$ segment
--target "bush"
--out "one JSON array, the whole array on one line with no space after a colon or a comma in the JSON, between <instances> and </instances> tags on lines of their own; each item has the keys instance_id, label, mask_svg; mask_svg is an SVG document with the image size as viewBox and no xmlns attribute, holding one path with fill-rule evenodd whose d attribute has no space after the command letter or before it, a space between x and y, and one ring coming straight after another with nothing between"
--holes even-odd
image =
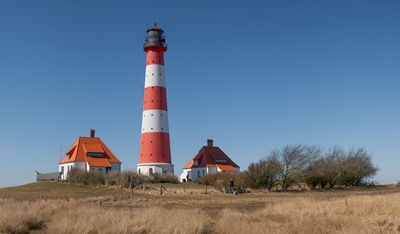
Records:
<instances>
[{"instance_id":1,"label":"bush","mask_svg":"<svg viewBox=\"0 0 400 234\"><path fill-rule=\"evenodd\" d=\"M70 183L74 183L88 185L100 185L104 184L105 181L104 176L101 172L97 171L93 171L87 172L85 170L77 168L73 168L68 172L68 176L67 179Z\"/></svg>"},{"instance_id":2,"label":"bush","mask_svg":"<svg viewBox=\"0 0 400 234\"><path fill-rule=\"evenodd\" d=\"M223 172L216 172L218 173L207 174L200 178L195 181L196 183L210 186L214 186L217 190L224 191L224 186L228 186L232 178L235 182L235 186L242 186L243 184L243 178L242 174L235 174Z\"/></svg>"},{"instance_id":3,"label":"bush","mask_svg":"<svg viewBox=\"0 0 400 234\"><path fill-rule=\"evenodd\" d=\"M150 176L151 183L170 183L177 184L179 183L179 179L174 175L169 173L158 174L160 173L155 173Z\"/></svg>"},{"instance_id":4,"label":"bush","mask_svg":"<svg viewBox=\"0 0 400 234\"><path fill-rule=\"evenodd\" d=\"M129 188L130 183L132 187L135 187L141 184L146 183L151 183L151 182L148 176L142 175L132 171L122 171L124 172L120 173L118 178L116 182L117 182L117 186L124 188Z\"/></svg>"},{"instance_id":5,"label":"bush","mask_svg":"<svg viewBox=\"0 0 400 234\"><path fill-rule=\"evenodd\" d=\"M111 171L106 175L105 180L106 184L113 186L113 185L117 185L117 181L119 180L120 174L118 171Z\"/></svg>"}]
</instances>

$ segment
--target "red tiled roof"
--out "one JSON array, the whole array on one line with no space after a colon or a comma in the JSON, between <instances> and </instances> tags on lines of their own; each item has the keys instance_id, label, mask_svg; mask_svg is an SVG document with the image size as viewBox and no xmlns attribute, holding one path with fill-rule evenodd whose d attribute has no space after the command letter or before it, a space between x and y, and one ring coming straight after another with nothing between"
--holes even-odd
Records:
<instances>
[{"instance_id":1,"label":"red tiled roof","mask_svg":"<svg viewBox=\"0 0 400 234\"><path fill-rule=\"evenodd\" d=\"M87 156L89 157L86 157L88 164L92 167L111 167L111 165L107 158L101 158L93 157Z\"/></svg>"},{"instance_id":2,"label":"red tiled roof","mask_svg":"<svg viewBox=\"0 0 400 234\"><path fill-rule=\"evenodd\" d=\"M85 144L83 145L86 152L99 153L104 153L104 152L100 145L96 144Z\"/></svg>"},{"instance_id":3,"label":"red tiled roof","mask_svg":"<svg viewBox=\"0 0 400 234\"><path fill-rule=\"evenodd\" d=\"M217 164L216 166L223 172L236 172L236 170L230 165L225 165Z\"/></svg>"},{"instance_id":4,"label":"red tiled roof","mask_svg":"<svg viewBox=\"0 0 400 234\"><path fill-rule=\"evenodd\" d=\"M100 138L94 137L79 137L68 151L67 151L65 156L60 160L59 164L71 162L88 162L90 166L100 166L111 167L111 163L122 163L108 148L103 142ZM103 153L103 156L99 156L93 157L85 155L87 152L94 153Z\"/></svg>"},{"instance_id":5,"label":"red tiled roof","mask_svg":"<svg viewBox=\"0 0 400 234\"><path fill-rule=\"evenodd\" d=\"M231 167L234 171L237 171L233 169L234 168L239 168L239 166L230 159L219 147L209 146L203 146L197 154L190 160L188 164L185 165L183 169L187 169L200 167L213 166L224 167L225 169L229 169L228 168L223 166L230 166L229 171ZM198 165L194 165L194 160L198 160ZM223 171L222 169L220 168Z\"/></svg>"}]
</instances>

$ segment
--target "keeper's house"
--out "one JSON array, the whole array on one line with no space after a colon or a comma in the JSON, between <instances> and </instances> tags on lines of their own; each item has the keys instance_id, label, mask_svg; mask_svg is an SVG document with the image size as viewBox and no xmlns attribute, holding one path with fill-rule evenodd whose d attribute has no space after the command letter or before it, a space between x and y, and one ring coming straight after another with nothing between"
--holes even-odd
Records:
<instances>
[{"instance_id":1,"label":"keeper's house","mask_svg":"<svg viewBox=\"0 0 400 234\"><path fill-rule=\"evenodd\" d=\"M195 156L184 166L183 171L179 178L181 182L184 179L195 180L202 177L203 175L213 173L219 172L236 173L240 172L240 167L229 158L220 148L213 145L213 140L209 139L207 141L207 146L203 146Z\"/></svg>"},{"instance_id":2,"label":"keeper's house","mask_svg":"<svg viewBox=\"0 0 400 234\"><path fill-rule=\"evenodd\" d=\"M99 171L105 175L112 171L116 171L121 172L121 162L109 149L100 138L95 137L95 130L90 128L90 137L79 137L69 150L66 153L59 163L59 168L60 176L62 180L66 180L69 171L73 168L79 168L84 170L88 172L91 171Z\"/></svg>"}]
</instances>

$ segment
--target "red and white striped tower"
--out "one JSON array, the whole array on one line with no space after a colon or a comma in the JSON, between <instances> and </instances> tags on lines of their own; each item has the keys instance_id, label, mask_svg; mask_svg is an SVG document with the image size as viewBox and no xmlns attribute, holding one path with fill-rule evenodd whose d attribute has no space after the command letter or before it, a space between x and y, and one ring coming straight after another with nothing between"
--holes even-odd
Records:
<instances>
[{"instance_id":1,"label":"red and white striped tower","mask_svg":"<svg viewBox=\"0 0 400 234\"><path fill-rule=\"evenodd\" d=\"M155 24L152 28L148 29L144 45L144 50L146 53L146 66L143 111L142 121L141 140L139 163L136 168L138 173L148 175L154 173L174 173L171 156L167 105L166 86L164 68L164 52L168 49L165 42L164 31Z\"/></svg>"}]
</instances>

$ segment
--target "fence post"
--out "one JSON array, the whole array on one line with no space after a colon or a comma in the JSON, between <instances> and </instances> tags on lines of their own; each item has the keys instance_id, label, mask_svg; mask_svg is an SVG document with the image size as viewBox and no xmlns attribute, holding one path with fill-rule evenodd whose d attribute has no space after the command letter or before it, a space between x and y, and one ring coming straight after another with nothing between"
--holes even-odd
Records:
<instances>
[{"instance_id":1,"label":"fence post","mask_svg":"<svg viewBox=\"0 0 400 234\"><path fill-rule=\"evenodd\" d=\"M207 185L205 185L205 194L207 194Z\"/></svg>"},{"instance_id":2,"label":"fence post","mask_svg":"<svg viewBox=\"0 0 400 234\"><path fill-rule=\"evenodd\" d=\"M162 195L162 185L160 185L160 195Z\"/></svg>"},{"instance_id":3,"label":"fence post","mask_svg":"<svg viewBox=\"0 0 400 234\"><path fill-rule=\"evenodd\" d=\"M143 184L143 192L145 192L145 186L146 186L144 182Z\"/></svg>"},{"instance_id":4,"label":"fence post","mask_svg":"<svg viewBox=\"0 0 400 234\"><path fill-rule=\"evenodd\" d=\"M133 197L133 189L131 183L130 181L129 188L131 192L131 197Z\"/></svg>"}]
</instances>

